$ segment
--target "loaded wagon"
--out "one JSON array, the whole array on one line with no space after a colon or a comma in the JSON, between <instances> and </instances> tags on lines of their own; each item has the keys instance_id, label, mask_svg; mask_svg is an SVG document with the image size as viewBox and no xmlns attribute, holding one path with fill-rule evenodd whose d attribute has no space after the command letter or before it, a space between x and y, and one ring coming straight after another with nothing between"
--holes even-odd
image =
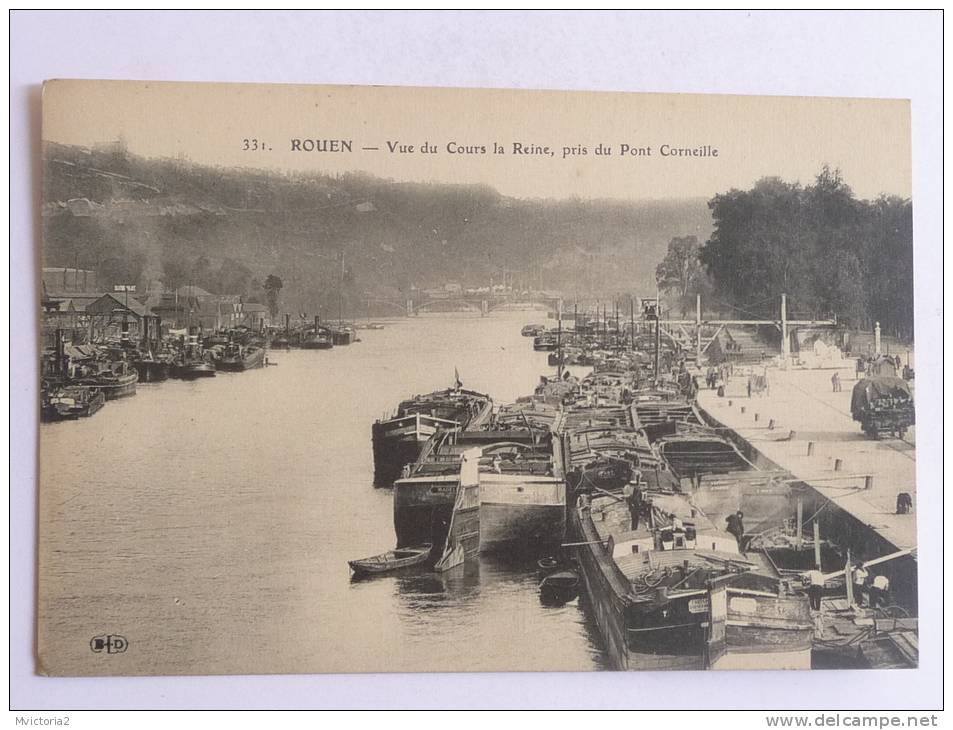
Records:
<instances>
[{"instance_id":1,"label":"loaded wagon","mask_svg":"<svg viewBox=\"0 0 953 730\"><path fill-rule=\"evenodd\" d=\"M872 438L879 438L885 434L902 438L908 428L915 423L915 414L913 397L907 383L900 378L889 376L878 376L861 379L854 387L851 400L851 411L853 419L860 423L865 434Z\"/></svg>"}]
</instances>

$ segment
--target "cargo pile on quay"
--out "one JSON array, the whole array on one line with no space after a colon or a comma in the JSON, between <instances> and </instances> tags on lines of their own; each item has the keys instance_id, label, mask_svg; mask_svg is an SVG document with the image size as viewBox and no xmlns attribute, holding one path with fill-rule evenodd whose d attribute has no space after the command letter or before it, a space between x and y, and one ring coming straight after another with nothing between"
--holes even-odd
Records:
<instances>
[{"instance_id":1,"label":"cargo pile on quay","mask_svg":"<svg viewBox=\"0 0 953 730\"><path fill-rule=\"evenodd\" d=\"M916 550L892 545L870 524L855 524L845 532L829 526L845 519L835 496L821 494L800 474L759 454L757 442L710 415L711 401L732 404L740 387L745 401L768 397L769 361L710 360L705 371L697 349L663 334L657 309L648 308L638 319L573 313L573 327L528 325L522 331L538 350L550 351L555 373L543 374L535 390L513 403L494 404L490 395L464 389L458 373L451 387L411 398L373 425L376 486L393 486L395 547L374 557L350 561L356 579L392 571L449 571L484 553L524 554L537 559L541 571L540 598L546 605L567 603L581 593L611 664L617 669L748 669L916 666L915 574L891 593L883 589L899 563L907 570ZM777 432L780 415L762 427Z\"/></svg>"}]
</instances>

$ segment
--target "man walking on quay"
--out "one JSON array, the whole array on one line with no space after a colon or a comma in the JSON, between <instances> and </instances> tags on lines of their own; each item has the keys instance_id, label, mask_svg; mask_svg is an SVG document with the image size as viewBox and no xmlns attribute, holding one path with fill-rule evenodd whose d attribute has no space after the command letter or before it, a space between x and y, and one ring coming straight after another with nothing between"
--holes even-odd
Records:
<instances>
[{"instance_id":1,"label":"man walking on quay","mask_svg":"<svg viewBox=\"0 0 953 730\"><path fill-rule=\"evenodd\" d=\"M833 392L841 392L842 390L840 378L839 374L836 370L831 377Z\"/></svg>"}]
</instances>

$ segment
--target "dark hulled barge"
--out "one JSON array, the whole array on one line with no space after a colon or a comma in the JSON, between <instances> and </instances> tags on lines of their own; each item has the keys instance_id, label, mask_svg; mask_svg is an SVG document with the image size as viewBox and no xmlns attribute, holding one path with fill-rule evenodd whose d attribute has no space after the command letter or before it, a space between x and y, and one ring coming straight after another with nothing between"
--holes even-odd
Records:
<instances>
[{"instance_id":1,"label":"dark hulled barge","mask_svg":"<svg viewBox=\"0 0 953 730\"><path fill-rule=\"evenodd\" d=\"M766 559L739 554L735 536L719 530L682 495L645 492L639 505L612 495L580 496L570 511L571 538L598 628L615 669L627 670L708 669L808 669L811 665L813 625L806 596L792 592Z\"/></svg>"},{"instance_id":2,"label":"dark hulled barge","mask_svg":"<svg viewBox=\"0 0 953 730\"><path fill-rule=\"evenodd\" d=\"M50 391L41 393L41 419L48 422L53 421L73 420L93 415L105 405L105 396L100 389L78 386L54 386Z\"/></svg>"},{"instance_id":3,"label":"dark hulled barge","mask_svg":"<svg viewBox=\"0 0 953 730\"><path fill-rule=\"evenodd\" d=\"M242 345L233 343L226 346L220 357L215 364L216 369L221 371L240 372L251 369L264 367L265 349L254 345Z\"/></svg>"},{"instance_id":4,"label":"dark hulled barge","mask_svg":"<svg viewBox=\"0 0 953 730\"><path fill-rule=\"evenodd\" d=\"M94 388L102 392L106 400L112 400L135 395L138 381L138 373L126 360L103 363L99 363L100 368L97 372L85 375L74 380L75 385Z\"/></svg>"},{"instance_id":5,"label":"dark hulled barge","mask_svg":"<svg viewBox=\"0 0 953 730\"><path fill-rule=\"evenodd\" d=\"M565 486L559 440L553 438L551 427L559 412L534 401L506 407L482 428L463 431L441 431L426 444L417 460L394 485L394 520L399 546L429 541L440 545L449 527L459 491L461 466L468 453L473 467L468 487L478 508L479 528L478 551L485 552L503 550L546 551L559 543L565 528Z\"/></svg>"},{"instance_id":6,"label":"dark hulled barge","mask_svg":"<svg viewBox=\"0 0 953 730\"><path fill-rule=\"evenodd\" d=\"M375 471L374 482L376 486L391 486L405 465L415 462L423 445L440 430L464 429L476 425L489 416L492 410L492 402L488 395L458 388L451 388L412 398L401 402L393 416L375 422L372 427L372 437Z\"/></svg>"}]
</instances>

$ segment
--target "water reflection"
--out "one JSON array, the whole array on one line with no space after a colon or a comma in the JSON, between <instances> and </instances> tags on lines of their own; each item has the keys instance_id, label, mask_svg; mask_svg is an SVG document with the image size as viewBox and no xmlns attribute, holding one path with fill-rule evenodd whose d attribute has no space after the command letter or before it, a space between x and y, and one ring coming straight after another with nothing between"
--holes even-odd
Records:
<instances>
[{"instance_id":1,"label":"water reflection","mask_svg":"<svg viewBox=\"0 0 953 730\"><path fill-rule=\"evenodd\" d=\"M140 673L246 673L279 672L582 670L603 667L601 650L578 598L556 609L540 605L536 559L526 556L485 556L443 574L416 570L352 582L346 561L380 553L395 546L391 490L374 489L370 429L372 422L402 399L449 385L457 368L466 387L487 392L503 403L530 392L547 367L545 353L536 353L518 331L533 314L434 316L395 321L384 330L362 332L363 342L326 351L274 352L275 367L194 382L173 381L141 387L136 397L112 402L90 420L41 426L41 449L58 458L41 466L42 492L57 496L41 508L40 555L52 580L43 586L38 611L50 617L43 640L54 649L50 657L62 672L91 672L88 640L108 626L136 646L97 671Z\"/></svg>"}]
</instances>

